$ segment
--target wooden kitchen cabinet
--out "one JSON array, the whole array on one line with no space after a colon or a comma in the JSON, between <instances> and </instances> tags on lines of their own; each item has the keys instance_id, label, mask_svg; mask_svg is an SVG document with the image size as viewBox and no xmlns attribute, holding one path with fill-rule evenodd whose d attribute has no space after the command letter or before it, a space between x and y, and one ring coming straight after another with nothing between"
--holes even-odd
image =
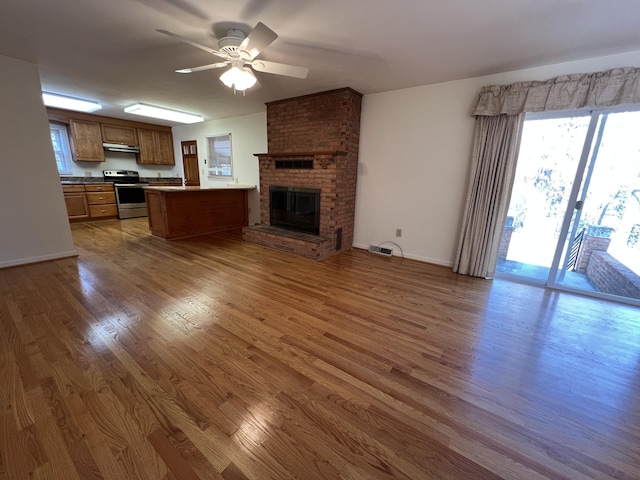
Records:
<instances>
[{"instance_id":1,"label":"wooden kitchen cabinet","mask_svg":"<svg viewBox=\"0 0 640 480\"><path fill-rule=\"evenodd\" d=\"M137 129L138 139L140 149L140 153L137 157L137 163L142 164L171 165L175 165L172 136L170 132L142 129Z\"/></svg>"},{"instance_id":2,"label":"wooden kitchen cabinet","mask_svg":"<svg viewBox=\"0 0 640 480\"><path fill-rule=\"evenodd\" d=\"M157 163L165 165L175 165L175 160L174 156L172 134L167 132L163 132L157 131L156 134L158 149L158 159Z\"/></svg>"},{"instance_id":3,"label":"wooden kitchen cabinet","mask_svg":"<svg viewBox=\"0 0 640 480\"><path fill-rule=\"evenodd\" d=\"M220 188L180 187L146 187L145 192L147 206L149 227L152 234L169 240L186 237L240 228L248 225L248 192L256 187Z\"/></svg>"},{"instance_id":4,"label":"wooden kitchen cabinet","mask_svg":"<svg viewBox=\"0 0 640 480\"><path fill-rule=\"evenodd\" d=\"M67 186L63 186L64 199L68 214L69 220L79 220L88 219L90 215L90 212L84 185L71 185Z\"/></svg>"},{"instance_id":5,"label":"wooden kitchen cabinet","mask_svg":"<svg viewBox=\"0 0 640 480\"><path fill-rule=\"evenodd\" d=\"M120 125L107 124L103 123L101 124L102 136L102 141L105 143L109 143L127 145L138 145L138 140L136 128Z\"/></svg>"},{"instance_id":6,"label":"wooden kitchen cabinet","mask_svg":"<svg viewBox=\"0 0 640 480\"><path fill-rule=\"evenodd\" d=\"M118 212L113 184L75 184L73 185L63 185L64 199L67 209L69 221L78 221L111 218L118 217Z\"/></svg>"},{"instance_id":7,"label":"wooden kitchen cabinet","mask_svg":"<svg viewBox=\"0 0 640 480\"><path fill-rule=\"evenodd\" d=\"M100 123L83 120L69 119L71 134L72 153L74 161L81 161L100 162L105 161L101 127Z\"/></svg>"},{"instance_id":8,"label":"wooden kitchen cabinet","mask_svg":"<svg viewBox=\"0 0 640 480\"><path fill-rule=\"evenodd\" d=\"M90 216L91 219L96 219L110 217L114 217L118 215L115 193L113 184L95 185L86 184L85 187Z\"/></svg>"}]
</instances>

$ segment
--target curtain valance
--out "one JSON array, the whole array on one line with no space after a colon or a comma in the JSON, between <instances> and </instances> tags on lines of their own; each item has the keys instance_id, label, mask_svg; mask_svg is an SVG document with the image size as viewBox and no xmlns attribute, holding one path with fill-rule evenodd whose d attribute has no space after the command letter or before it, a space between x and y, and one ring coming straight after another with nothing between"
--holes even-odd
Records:
<instances>
[{"instance_id":1,"label":"curtain valance","mask_svg":"<svg viewBox=\"0 0 640 480\"><path fill-rule=\"evenodd\" d=\"M538 112L560 110L569 110L585 108L600 108L628 104L640 104L640 68L629 67L612 69L608 71L586 74L577 74L560 76L546 81L534 81L520 82L509 85L496 85L483 87L480 92L472 115L477 116L515 115L526 112Z\"/></svg>"}]
</instances>

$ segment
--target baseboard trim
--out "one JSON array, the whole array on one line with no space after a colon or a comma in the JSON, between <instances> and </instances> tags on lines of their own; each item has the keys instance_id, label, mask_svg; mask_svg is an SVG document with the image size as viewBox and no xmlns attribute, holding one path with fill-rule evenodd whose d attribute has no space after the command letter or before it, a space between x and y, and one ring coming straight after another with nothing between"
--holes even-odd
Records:
<instances>
[{"instance_id":1,"label":"baseboard trim","mask_svg":"<svg viewBox=\"0 0 640 480\"><path fill-rule=\"evenodd\" d=\"M437 259L415 255L410 253L404 252L404 258L405 258L422 262L452 268L453 266L453 262L449 262ZM362 249L368 251L370 245L358 244L352 244L353 248ZM398 249L393 247L393 245L389 245L385 244L385 246L389 246L389 248L393 248L394 254L394 256L400 256L400 253Z\"/></svg>"},{"instance_id":2,"label":"baseboard trim","mask_svg":"<svg viewBox=\"0 0 640 480\"><path fill-rule=\"evenodd\" d=\"M56 254L45 255L4 261L0 261L0 269L8 268L18 266L49 261L57 260L65 258L74 257L78 256L77 250L71 250L73 251L54 253Z\"/></svg>"}]
</instances>

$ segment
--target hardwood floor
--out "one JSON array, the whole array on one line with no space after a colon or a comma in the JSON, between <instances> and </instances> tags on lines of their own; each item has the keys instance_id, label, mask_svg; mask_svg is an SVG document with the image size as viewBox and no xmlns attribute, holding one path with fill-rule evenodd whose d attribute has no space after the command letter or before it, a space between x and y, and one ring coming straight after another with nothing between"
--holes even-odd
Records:
<instances>
[{"instance_id":1,"label":"hardwood floor","mask_svg":"<svg viewBox=\"0 0 640 480\"><path fill-rule=\"evenodd\" d=\"M488 281L456 275L446 268L354 250L317 262L241 242L238 231L170 242L149 236L145 219L74 224L72 228L79 258L0 270L0 479L228 479L640 479L640 312L634 308L498 280Z\"/></svg>"}]
</instances>

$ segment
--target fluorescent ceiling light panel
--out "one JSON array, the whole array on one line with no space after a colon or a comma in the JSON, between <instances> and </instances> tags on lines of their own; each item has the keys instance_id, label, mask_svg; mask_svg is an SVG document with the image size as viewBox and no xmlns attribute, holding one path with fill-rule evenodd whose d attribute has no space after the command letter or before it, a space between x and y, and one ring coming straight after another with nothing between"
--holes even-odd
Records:
<instances>
[{"instance_id":1,"label":"fluorescent ceiling light panel","mask_svg":"<svg viewBox=\"0 0 640 480\"><path fill-rule=\"evenodd\" d=\"M43 92L42 95L44 103L46 106L84 112L93 112L102 108L100 103L93 101L84 100L72 97L47 92Z\"/></svg>"},{"instance_id":2,"label":"fluorescent ceiling light panel","mask_svg":"<svg viewBox=\"0 0 640 480\"><path fill-rule=\"evenodd\" d=\"M125 112L144 116L189 124L201 122L205 119L199 115L192 114L178 111L155 106L148 105L140 103L124 108Z\"/></svg>"}]
</instances>

